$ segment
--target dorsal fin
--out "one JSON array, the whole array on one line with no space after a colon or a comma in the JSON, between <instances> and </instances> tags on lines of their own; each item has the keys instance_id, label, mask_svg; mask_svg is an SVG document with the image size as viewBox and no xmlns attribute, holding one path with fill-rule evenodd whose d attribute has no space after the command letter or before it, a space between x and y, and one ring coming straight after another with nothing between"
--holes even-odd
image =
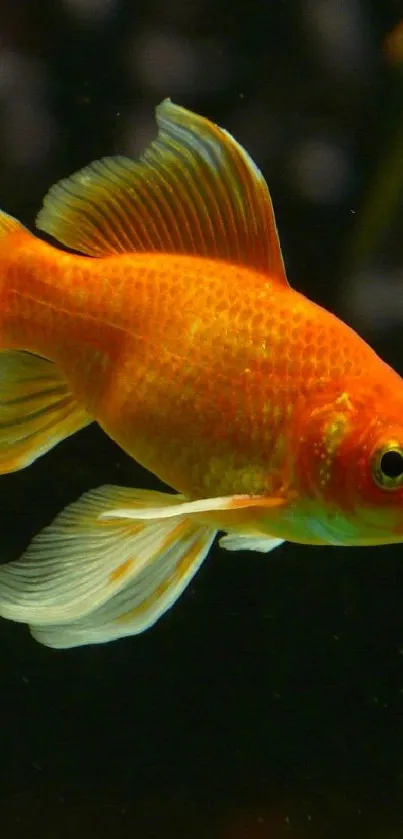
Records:
<instances>
[{"instance_id":1,"label":"dorsal fin","mask_svg":"<svg viewBox=\"0 0 403 839\"><path fill-rule=\"evenodd\" d=\"M264 178L247 153L227 132L206 119L172 103L168 98L157 107L156 114L159 131L157 138L146 150L138 162L122 156L105 158L90 165L51 188L37 218L37 226L70 248L91 256L99 256L128 252L160 252L190 254L223 259L239 264L243 264L276 276L285 283L286 278L270 195Z\"/></svg>"}]
</instances>

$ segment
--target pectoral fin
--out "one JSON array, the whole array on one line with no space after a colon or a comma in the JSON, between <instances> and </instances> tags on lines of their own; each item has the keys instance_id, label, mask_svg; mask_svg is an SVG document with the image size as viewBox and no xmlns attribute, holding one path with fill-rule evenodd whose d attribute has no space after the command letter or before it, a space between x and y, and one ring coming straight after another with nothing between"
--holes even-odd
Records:
<instances>
[{"instance_id":1,"label":"pectoral fin","mask_svg":"<svg viewBox=\"0 0 403 839\"><path fill-rule=\"evenodd\" d=\"M64 510L51 525L35 538L25 555L16 562L0 567L0 615L9 619L30 623L34 636L49 646L63 647L94 643L140 632L153 624L177 599L197 570L210 548L216 532L214 527L198 523L193 517L182 515L183 497L154 492L138 491L115 487L105 487L87 494ZM131 517L105 519L103 513L123 504L131 510Z\"/></svg>"},{"instance_id":2,"label":"pectoral fin","mask_svg":"<svg viewBox=\"0 0 403 839\"><path fill-rule=\"evenodd\" d=\"M46 359L21 351L1 351L0 356L0 473L12 472L27 466L37 458L48 451L63 439L89 424L91 420L84 409L79 406L70 392L68 384L56 365Z\"/></svg>"},{"instance_id":3,"label":"pectoral fin","mask_svg":"<svg viewBox=\"0 0 403 839\"><path fill-rule=\"evenodd\" d=\"M104 642L141 632L150 626L175 602L194 575L208 553L217 531L217 525L210 522L206 513L212 512L215 518L219 510L236 510L251 506L272 506L285 502L281 499L268 499L251 496L233 496L188 501L185 496L107 486L88 493L64 510L51 525L36 537L20 560L0 567L0 616L17 621L29 623L34 636L46 645L60 648ZM250 547L250 537L244 542L238 537L239 544L233 544L234 537L223 537L227 548Z\"/></svg>"},{"instance_id":4,"label":"pectoral fin","mask_svg":"<svg viewBox=\"0 0 403 839\"><path fill-rule=\"evenodd\" d=\"M82 618L65 624L31 625L31 632L34 638L45 645L55 648L67 648L82 645L103 643L140 633L149 628L174 604L195 574L210 548L215 536L215 530L208 527L192 527L189 521L179 521L173 526L170 519L171 527L165 537L166 547L161 546L148 560L142 570L140 560L138 571L133 577L128 573L126 585L101 606Z\"/></svg>"}]
</instances>

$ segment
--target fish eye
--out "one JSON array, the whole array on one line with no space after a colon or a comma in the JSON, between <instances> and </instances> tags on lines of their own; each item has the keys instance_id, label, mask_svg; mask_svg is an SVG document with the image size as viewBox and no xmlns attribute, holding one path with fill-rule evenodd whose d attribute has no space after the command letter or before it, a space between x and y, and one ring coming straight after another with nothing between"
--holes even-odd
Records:
<instances>
[{"instance_id":1,"label":"fish eye","mask_svg":"<svg viewBox=\"0 0 403 839\"><path fill-rule=\"evenodd\" d=\"M380 487L391 490L399 488L403 486L403 449L397 446L389 446L383 448L376 453L373 466L373 476L374 480Z\"/></svg>"}]
</instances>

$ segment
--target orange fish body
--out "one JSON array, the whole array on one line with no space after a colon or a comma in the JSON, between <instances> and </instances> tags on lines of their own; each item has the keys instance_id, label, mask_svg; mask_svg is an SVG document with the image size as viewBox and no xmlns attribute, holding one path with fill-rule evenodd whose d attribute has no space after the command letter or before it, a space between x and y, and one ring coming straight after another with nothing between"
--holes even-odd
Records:
<instances>
[{"instance_id":1,"label":"orange fish body","mask_svg":"<svg viewBox=\"0 0 403 839\"><path fill-rule=\"evenodd\" d=\"M272 495L286 486L300 495L309 491L308 471L298 469L299 434L305 430L307 402L310 412L328 403L334 389L348 393L352 388L366 400L379 399L401 383L396 373L381 362L372 349L341 321L276 279L249 269L198 257L161 254L121 255L94 260L61 252L22 232L0 260L0 269L7 280L2 301L6 346L21 348L51 359L64 371L72 392L89 413L126 452L168 484L192 498L233 494ZM283 531L281 509L270 512L270 532L288 539L291 533ZM306 542L307 522L302 522L302 532L292 537ZM309 444L319 446L322 438L318 435ZM313 454L310 449L302 454L305 461Z\"/></svg>"},{"instance_id":2,"label":"orange fish body","mask_svg":"<svg viewBox=\"0 0 403 839\"><path fill-rule=\"evenodd\" d=\"M218 528L228 533L220 542L224 547L269 550L284 540L317 544L372 544L403 541L403 389L401 380L350 327L288 286L269 196L264 180L241 147L227 134L205 120L165 101L159 108L160 136L139 164L107 158L50 190L37 225L85 256L61 251L34 237L7 215L0 218L0 332L6 384L0 386L0 468L3 473L23 467L64 437L94 420L132 457L176 490L180 496L110 488L89 494L62 514L52 527L35 539L24 558L0 569L0 615L29 622L36 638L53 646L70 646L134 634L154 622L179 595L206 554ZM69 571L82 552L92 556L91 590L79 582L79 564ZM105 549L95 548L104 533Z\"/></svg>"}]
</instances>

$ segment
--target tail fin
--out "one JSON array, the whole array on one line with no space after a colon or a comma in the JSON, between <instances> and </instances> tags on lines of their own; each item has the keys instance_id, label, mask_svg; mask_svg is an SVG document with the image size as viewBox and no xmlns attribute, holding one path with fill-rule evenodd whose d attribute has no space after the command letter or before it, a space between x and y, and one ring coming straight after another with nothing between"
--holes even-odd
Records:
<instances>
[{"instance_id":1,"label":"tail fin","mask_svg":"<svg viewBox=\"0 0 403 839\"><path fill-rule=\"evenodd\" d=\"M78 405L70 392L68 383L64 376L52 362L24 351L11 350L0 348L0 474L11 472L23 468L57 444L58 442L91 422L85 411ZM32 235L17 219L0 210L0 247L8 248L7 238L13 234Z\"/></svg>"},{"instance_id":2,"label":"tail fin","mask_svg":"<svg viewBox=\"0 0 403 839\"><path fill-rule=\"evenodd\" d=\"M29 231L16 219L10 215L0 210L0 239L5 237L10 234L14 232L24 232L29 233Z\"/></svg>"},{"instance_id":3,"label":"tail fin","mask_svg":"<svg viewBox=\"0 0 403 839\"><path fill-rule=\"evenodd\" d=\"M16 471L27 466L38 457L52 448L60 441L90 423L91 419L87 414L76 402L69 390L68 383L55 364L43 358L21 351L5 351L0 351L0 474Z\"/></svg>"}]
</instances>

